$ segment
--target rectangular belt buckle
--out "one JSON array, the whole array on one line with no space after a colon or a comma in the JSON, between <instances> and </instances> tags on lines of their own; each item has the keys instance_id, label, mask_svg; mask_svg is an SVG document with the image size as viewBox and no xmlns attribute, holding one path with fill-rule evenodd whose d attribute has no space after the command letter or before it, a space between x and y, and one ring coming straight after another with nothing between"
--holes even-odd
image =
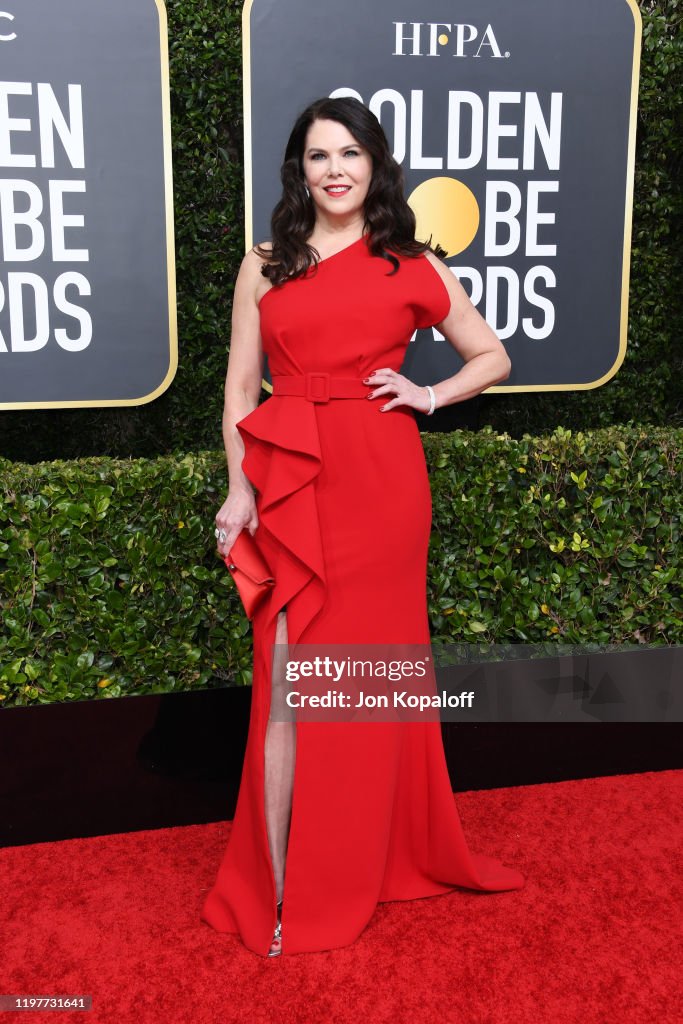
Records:
<instances>
[{"instance_id":1,"label":"rectangular belt buckle","mask_svg":"<svg viewBox=\"0 0 683 1024\"><path fill-rule=\"evenodd\" d=\"M309 372L305 374L306 388L305 396L307 400L314 402L328 402L330 395L330 376L329 372L324 371L322 372Z\"/></svg>"}]
</instances>

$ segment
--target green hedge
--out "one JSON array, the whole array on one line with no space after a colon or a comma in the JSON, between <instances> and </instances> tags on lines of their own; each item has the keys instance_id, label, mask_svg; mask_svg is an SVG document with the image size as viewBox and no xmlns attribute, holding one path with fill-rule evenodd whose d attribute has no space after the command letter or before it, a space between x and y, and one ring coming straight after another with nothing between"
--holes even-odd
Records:
<instances>
[{"instance_id":1,"label":"green hedge","mask_svg":"<svg viewBox=\"0 0 683 1024\"><path fill-rule=\"evenodd\" d=\"M177 375L169 390L148 405L121 408L0 411L0 454L21 461L101 455L146 457L221 447L220 429L233 283L243 252L243 207L241 35L242 2L227 0L168 0L180 359ZM679 0L641 0L644 28L637 138L634 219L628 350L625 361L616 376L604 386L590 391L489 395L481 399L481 420L513 435L550 432L558 423L575 430L626 422L636 414L642 421L662 426L683 424L681 336L683 325L680 297L681 262L679 245L683 206L677 183L681 169L683 86L681 79L681 6Z\"/></svg>"},{"instance_id":2,"label":"green hedge","mask_svg":"<svg viewBox=\"0 0 683 1024\"><path fill-rule=\"evenodd\" d=\"M251 681L251 631L230 576L215 549L214 516L225 496L226 474L223 452L205 450L196 454L152 460L97 458L77 463L11 464L0 459L0 608L5 626L0 641L0 703L9 706L244 684ZM430 623L433 641L680 643L683 639L682 564L679 517L683 461L683 431L629 427L574 434L559 428L549 437L513 439L490 430L423 436L433 492L433 523L428 580Z\"/></svg>"}]
</instances>

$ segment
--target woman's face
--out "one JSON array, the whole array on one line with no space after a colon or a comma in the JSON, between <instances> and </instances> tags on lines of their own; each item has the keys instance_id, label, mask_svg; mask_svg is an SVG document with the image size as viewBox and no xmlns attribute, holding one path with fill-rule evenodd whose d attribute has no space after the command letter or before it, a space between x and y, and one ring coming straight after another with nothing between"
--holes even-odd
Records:
<instances>
[{"instance_id":1,"label":"woman's face","mask_svg":"<svg viewBox=\"0 0 683 1024\"><path fill-rule=\"evenodd\" d=\"M347 128L338 122L326 119L313 121L307 133L303 156L304 179L310 191L311 198L319 211L329 216L342 215L346 217L362 211L372 177L372 159L369 153L360 145Z\"/></svg>"}]
</instances>

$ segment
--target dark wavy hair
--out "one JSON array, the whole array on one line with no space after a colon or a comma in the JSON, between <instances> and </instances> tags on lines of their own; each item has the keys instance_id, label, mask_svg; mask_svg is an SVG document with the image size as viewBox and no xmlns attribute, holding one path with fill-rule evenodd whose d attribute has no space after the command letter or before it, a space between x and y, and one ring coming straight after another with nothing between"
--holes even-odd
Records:
<instances>
[{"instance_id":1,"label":"dark wavy hair","mask_svg":"<svg viewBox=\"0 0 683 1024\"><path fill-rule=\"evenodd\" d=\"M387 259L393 266L390 276L398 271L400 263L389 250L403 256L416 256L428 250L441 257L447 254L440 246L415 240L416 218L404 195L404 175L401 167L393 157L385 134L377 118L363 103L352 97L323 97L311 103L297 118L288 140L280 173L283 189L282 195L271 216L271 251L255 246L258 255L267 260L261 267L261 273L275 285L304 274L312 264L317 264L321 254L305 240L312 234L316 219L314 203L306 192L303 171L303 156L308 130L315 120L331 120L342 124L366 150L372 158L372 178L364 204L365 230L368 234L368 246L371 254Z\"/></svg>"}]
</instances>

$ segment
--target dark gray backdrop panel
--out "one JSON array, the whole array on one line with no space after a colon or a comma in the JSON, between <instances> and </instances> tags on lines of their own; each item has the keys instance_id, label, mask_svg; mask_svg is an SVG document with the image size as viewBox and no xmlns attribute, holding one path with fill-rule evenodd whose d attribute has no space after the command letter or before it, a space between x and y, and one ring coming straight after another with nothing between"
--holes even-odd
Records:
<instances>
[{"instance_id":1,"label":"dark gray backdrop panel","mask_svg":"<svg viewBox=\"0 0 683 1024\"><path fill-rule=\"evenodd\" d=\"M50 293L56 276L67 270L82 273L90 280L92 295L79 298L74 288L66 293L71 302L89 309L94 324L91 345L79 352L66 352L54 340L54 328L63 327L71 335L79 333L74 321L51 306L51 339L41 351L0 353L0 402L74 402L86 405L103 400L131 401L154 392L165 379L175 353L174 317L169 317L167 249L159 12L153 0L117 0L116 4L76 0L3 0L3 7L16 15L11 25L18 39L0 45L0 80L33 83L33 95L11 97L11 116L32 118L32 131L12 134L13 152L39 154L35 82L50 82L64 112L68 112L68 83L82 84L85 149L85 169L72 169L57 138L55 168L0 168L0 177L33 180L40 188L46 204L49 178L86 180L86 192L66 196L65 212L85 215L85 227L66 229L67 246L89 249L90 262L52 263L48 232L45 253L37 262L0 264L0 278L5 286L7 271L30 271L45 279ZM9 349L7 308L0 312L0 329ZM26 333L34 327L34 316L26 310Z\"/></svg>"}]
</instances>

